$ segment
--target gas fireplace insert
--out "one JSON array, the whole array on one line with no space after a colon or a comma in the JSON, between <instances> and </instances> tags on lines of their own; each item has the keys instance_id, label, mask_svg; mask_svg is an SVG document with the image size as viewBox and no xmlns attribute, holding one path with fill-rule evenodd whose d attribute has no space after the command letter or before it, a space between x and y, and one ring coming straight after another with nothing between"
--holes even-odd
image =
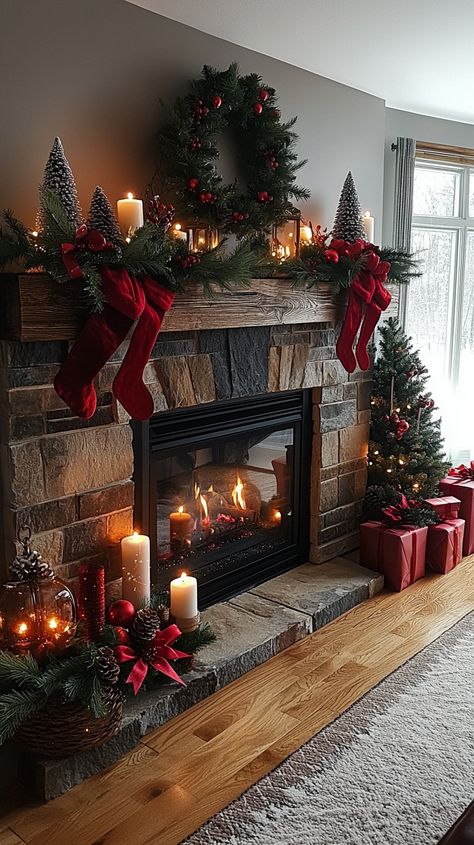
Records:
<instances>
[{"instance_id":1,"label":"gas fireplace insert","mask_svg":"<svg viewBox=\"0 0 474 845\"><path fill-rule=\"evenodd\" d=\"M306 560L309 548L309 516L312 421L311 390L303 390L214 403L159 413L146 423L133 423L136 497L135 521L141 530L150 535L152 552L152 579L155 585L166 586L172 578L184 570L195 575L199 580L201 607L226 598Z\"/></svg>"}]
</instances>

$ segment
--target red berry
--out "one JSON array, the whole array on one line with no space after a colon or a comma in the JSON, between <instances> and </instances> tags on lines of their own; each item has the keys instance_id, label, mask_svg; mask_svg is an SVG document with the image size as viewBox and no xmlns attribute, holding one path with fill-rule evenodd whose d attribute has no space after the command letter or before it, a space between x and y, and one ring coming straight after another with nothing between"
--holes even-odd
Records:
<instances>
[{"instance_id":1,"label":"red berry","mask_svg":"<svg viewBox=\"0 0 474 845\"><path fill-rule=\"evenodd\" d=\"M189 179L187 185L189 190L196 190L199 184L199 180L194 177Z\"/></svg>"},{"instance_id":2,"label":"red berry","mask_svg":"<svg viewBox=\"0 0 474 845\"><path fill-rule=\"evenodd\" d=\"M324 254L327 262L330 263L337 264L339 261L339 255L337 251L333 249L327 249Z\"/></svg>"},{"instance_id":3,"label":"red berry","mask_svg":"<svg viewBox=\"0 0 474 845\"><path fill-rule=\"evenodd\" d=\"M207 115L209 112L209 108L207 106L203 106L200 111L203 115Z\"/></svg>"},{"instance_id":4,"label":"red berry","mask_svg":"<svg viewBox=\"0 0 474 845\"><path fill-rule=\"evenodd\" d=\"M206 202L212 202L213 200L213 195L211 192L207 192L206 195Z\"/></svg>"},{"instance_id":5,"label":"red berry","mask_svg":"<svg viewBox=\"0 0 474 845\"><path fill-rule=\"evenodd\" d=\"M213 104L214 108L220 108L220 107L222 104L222 97L219 95L215 95L213 99Z\"/></svg>"},{"instance_id":6,"label":"red berry","mask_svg":"<svg viewBox=\"0 0 474 845\"><path fill-rule=\"evenodd\" d=\"M260 115L262 113L263 109L262 103L258 102L253 105L253 110L256 115Z\"/></svg>"},{"instance_id":7,"label":"red berry","mask_svg":"<svg viewBox=\"0 0 474 845\"><path fill-rule=\"evenodd\" d=\"M201 202L204 203L207 201L207 193L203 192L201 192L199 197Z\"/></svg>"},{"instance_id":8,"label":"red berry","mask_svg":"<svg viewBox=\"0 0 474 845\"><path fill-rule=\"evenodd\" d=\"M259 94L259 98L264 102L268 100L269 94L268 90L264 89L260 89Z\"/></svg>"},{"instance_id":9,"label":"red berry","mask_svg":"<svg viewBox=\"0 0 474 845\"><path fill-rule=\"evenodd\" d=\"M259 191L257 195L258 202L262 203L266 202L268 198L268 194L267 191Z\"/></svg>"}]
</instances>

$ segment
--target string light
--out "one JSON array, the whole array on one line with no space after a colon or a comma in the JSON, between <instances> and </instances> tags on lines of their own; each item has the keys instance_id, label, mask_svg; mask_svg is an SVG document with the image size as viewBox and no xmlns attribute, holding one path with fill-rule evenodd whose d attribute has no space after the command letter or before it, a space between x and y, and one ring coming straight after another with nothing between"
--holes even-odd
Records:
<instances>
[{"instance_id":1,"label":"string light","mask_svg":"<svg viewBox=\"0 0 474 845\"><path fill-rule=\"evenodd\" d=\"M379 455L379 450L375 450L374 453L374 455Z\"/></svg>"},{"instance_id":2,"label":"string light","mask_svg":"<svg viewBox=\"0 0 474 845\"><path fill-rule=\"evenodd\" d=\"M387 468L387 473L391 473L392 471L392 469L391 468Z\"/></svg>"},{"instance_id":3,"label":"string light","mask_svg":"<svg viewBox=\"0 0 474 845\"><path fill-rule=\"evenodd\" d=\"M399 460L399 464L401 465L405 465L403 464L405 463L403 459L400 458Z\"/></svg>"}]
</instances>

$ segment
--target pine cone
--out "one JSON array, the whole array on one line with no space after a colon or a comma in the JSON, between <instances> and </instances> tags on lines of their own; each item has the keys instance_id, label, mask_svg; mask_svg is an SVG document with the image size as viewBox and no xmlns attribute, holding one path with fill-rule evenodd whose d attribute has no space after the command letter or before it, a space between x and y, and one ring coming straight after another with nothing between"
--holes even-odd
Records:
<instances>
[{"instance_id":1,"label":"pine cone","mask_svg":"<svg viewBox=\"0 0 474 845\"><path fill-rule=\"evenodd\" d=\"M109 685L113 685L117 683L120 672L120 668L113 651L111 648L105 646L97 649L95 664L98 674L103 682Z\"/></svg>"},{"instance_id":2,"label":"pine cone","mask_svg":"<svg viewBox=\"0 0 474 845\"><path fill-rule=\"evenodd\" d=\"M160 604L156 609L156 613L157 611L160 621L160 627L165 627L169 624L170 618L170 610L168 606L164 604Z\"/></svg>"},{"instance_id":3,"label":"pine cone","mask_svg":"<svg viewBox=\"0 0 474 845\"><path fill-rule=\"evenodd\" d=\"M158 612L151 608L145 608L137 611L131 631L132 638L139 642L144 644L153 639L160 626L160 616Z\"/></svg>"},{"instance_id":4,"label":"pine cone","mask_svg":"<svg viewBox=\"0 0 474 845\"><path fill-rule=\"evenodd\" d=\"M16 581L43 580L52 576L53 572L47 563L43 561L41 555L36 551L29 551L26 553L24 552L16 557L10 566L10 573Z\"/></svg>"}]
</instances>

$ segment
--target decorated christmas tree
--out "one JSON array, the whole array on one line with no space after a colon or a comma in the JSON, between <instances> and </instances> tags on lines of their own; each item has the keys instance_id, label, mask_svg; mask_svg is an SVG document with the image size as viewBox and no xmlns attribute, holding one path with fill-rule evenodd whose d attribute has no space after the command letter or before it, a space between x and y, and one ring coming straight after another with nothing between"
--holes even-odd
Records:
<instances>
[{"instance_id":1,"label":"decorated christmas tree","mask_svg":"<svg viewBox=\"0 0 474 845\"><path fill-rule=\"evenodd\" d=\"M115 242L122 240L121 233L111 205L105 193L101 187L97 186L94 191L92 198L87 221L89 228L99 230L106 239Z\"/></svg>"},{"instance_id":2,"label":"decorated christmas tree","mask_svg":"<svg viewBox=\"0 0 474 845\"><path fill-rule=\"evenodd\" d=\"M69 223L76 227L81 223L81 210L78 198L77 189L72 171L64 152L63 146L60 139L56 137L47 161L40 191L49 190L55 193L59 198L65 210ZM37 218L37 228L40 232L45 230L46 216L41 206Z\"/></svg>"},{"instance_id":3,"label":"decorated christmas tree","mask_svg":"<svg viewBox=\"0 0 474 845\"><path fill-rule=\"evenodd\" d=\"M440 480L444 476L449 465L445 460L439 419L435 415L435 404L426 388L429 376L411 342L395 318L390 318L380 329L380 350L374 366L373 379L371 434L368 459L368 489L365 503L372 507L377 502L382 506L393 503L396 498L393 493L402 493L411 498L422 499L435 495Z\"/></svg>"},{"instance_id":4,"label":"decorated christmas tree","mask_svg":"<svg viewBox=\"0 0 474 845\"><path fill-rule=\"evenodd\" d=\"M345 180L340 197L332 232L333 238L341 239L351 243L355 242L358 238L365 239L365 234L362 221L362 214L359 200L351 172L349 171Z\"/></svg>"}]
</instances>

